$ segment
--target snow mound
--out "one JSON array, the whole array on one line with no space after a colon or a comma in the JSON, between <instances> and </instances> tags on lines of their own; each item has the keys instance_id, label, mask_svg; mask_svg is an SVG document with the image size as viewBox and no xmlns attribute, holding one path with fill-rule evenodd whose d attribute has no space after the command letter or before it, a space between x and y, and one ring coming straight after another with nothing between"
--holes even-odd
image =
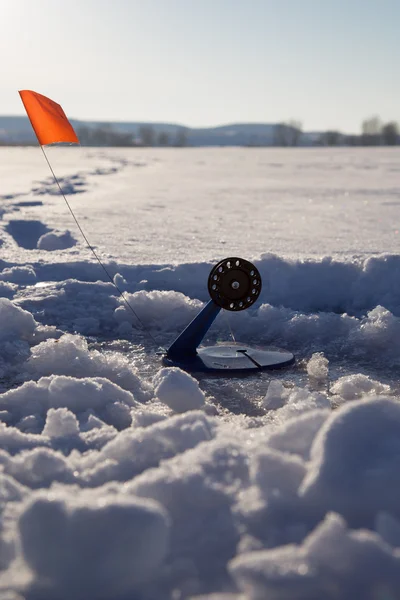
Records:
<instances>
[{"instance_id":1,"label":"snow mound","mask_svg":"<svg viewBox=\"0 0 400 600\"><path fill-rule=\"evenodd\" d=\"M48 410L46 420L45 426L42 432L42 435L52 438L61 438L79 436L80 430L78 421L76 417L72 412L65 408L52 409L52 408Z\"/></svg>"},{"instance_id":2,"label":"snow mound","mask_svg":"<svg viewBox=\"0 0 400 600\"><path fill-rule=\"evenodd\" d=\"M376 395L389 394L391 390L390 386L379 382L363 374L360 373L341 377L330 388L331 393L337 396L336 401L349 401L359 399L368 395Z\"/></svg>"},{"instance_id":3,"label":"snow mound","mask_svg":"<svg viewBox=\"0 0 400 600\"><path fill-rule=\"evenodd\" d=\"M9 298L9 299L13 297L17 287L15 284L12 284L4 281L0 281L0 297Z\"/></svg>"},{"instance_id":4,"label":"snow mound","mask_svg":"<svg viewBox=\"0 0 400 600\"><path fill-rule=\"evenodd\" d=\"M141 320L147 327L164 330L175 331L183 329L196 315L204 304L198 300L192 299L179 292L171 291L160 291L156 290L148 292L143 290L131 294L126 294L127 299L131 305L140 316ZM124 303L115 311L115 317L119 323L127 321L137 327L137 319Z\"/></svg>"},{"instance_id":5,"label":"snow mound","mask_svg":"<svg viewBox=\"0 0 400 600\"><path fill-rule=\"evenodd\" d=\"M79 464L82 479L89 485L102 485L110 480L121 481L127 481L147 470L159 465L161 461L183 453L205 441L212 439L215 434L215 425L211 418L206 416L202 411L192 411L187 413L158 421L144 428L127 428L110 441L95 455L84 456Z\"/></svg>"},{"instance_id":6,"label":"snow mound","mask_svg":"<svg viewBox=\"0 0 400 600\"><path fill-rule=\"evenodd\" d=\"M400 297L397 284L400 271L400 256L387 254L349 260L338 260L332 257L289 259L265 252L255 263L259 270L263 281L262 301L272 304L306 312L322 311L354 314L368 311L379 305L384 306L393 313L400 316Z\"/></svg>"},{"instance_id":7,"label":"snow mound","mask_svg":"<svg viewBox=\"0 0 400 600\"><path fill-rule=\"evenodd\" d=\"M24 418L35 418L36 422L42 424L40 431L43 427L49 409L65 408L83 421L88 418L89 414L95 414L103 421L119 429L129 426L131 422L131 408L138 405L131 392L122 388L105 378L87 378L83 377L79 379L71 377L52 375L53 376L40 378L38 382L30 381L17 388L9 390L0 395L0 410L7 412L9 424L19 427L24 424ZM52 425L47 424L47 431L56 427L55 422L61 419L70 418L67 413L52 413Z\"/></svg>"},{"instance_id":8,"label":"snow mound","mask_svg":"<svg viewBox=\"0 0 400 600\"><path fill-rule=\"evenodd\" d=\"M37 244L37 248L41 250L51 251L68 249L76 245L77 241L72 235L70 231L66 230L65 232L59 233L53 231L46 233L39 237Z\"/></svg>"},{"instance_id":9,"label":"snow mound","mask_svg":"<svg viewBox=\"0 0 400 600\"><path fill-rule=\"evenodd\" d=\"M33 334L38 324L31 313L19 307L9 300L5 298L0 298L0 343L8 340L15 341L15 338L22 340L32 340Z\"/></svg>"},{"instance_id":10,"label":"snow mound","mask_svg":"<svg viewBox=\"0 0 400 600\"><path fill-rule=\"evenodd\" d=\"M37 276L34 268L30 265L25 265L23 266L14 266L9 268L5 268L0 274L0 280L6 282L24 285L34 284L37 280Z\"/></svg>"},{"instance_id":11,"label":"snow mound","mask_svg":"<svg viewBox=\"0 0 400 600\"><path fill-rule=\"evenodd\" d=\"M62 600L95 598L99 599L122 598L138 589L140 585L156 577L168 551L169 535L169 520L166 511L155 501L123 496L99 497L93 494L75 498L71 495L66 498L49 493L43 494L32 497L24 509L19 520L19 528L23 557L33 573L33 587L40 596L40 588Z\"/></svg>"},{"instance_id":12,"label":"snow mound","mask_svg":"<svg viewBox=\"0 0 400 600\"><path fill-rule=\"evenodd\" d=\"M373 520L379 511L387 511L396 517L400 517L400 488L398 476L400 465L400 402L382 397L369 400L346 404L340 410L334 411L322 426L314 439L308 471L299 491L304 501L322 514L329 510L342 514L350 525L372 526Z\"/></svg>"},{"instance_id":13,"label":"snow mound","mask_svg":"<svg viewBox=\"0 0 400 600\"><path fill-rule=\"evenodd\" d=\"M398 357L400 350L400 318L389 310L383 306L379 305L369 312L366 317L361 319L360 326L354 333L354 339L353 341L355 348L360 347L367 354L372 354L376 356L380 356L390 364L397 360L391 356L393 352Z\"/></svg>"},{"instance_id":14,"label":"snow mound","mask_svg":"<svg viewBox=\"0 0 400 600\"><path fill-rule=\"evenodd\" d=\"M31 313L22 309L6 298L0 298L0 379L14 376L20 372L23 363L29 358L30 352L30 345L33 341L38 325Z\"/></svg>"},{"instance_id":15,"label":"snow mound","mask_svg":"<svg viewBox=\"0 0 400 600\"><path fill-rule=\"evenodd\" d=\"M319 392L312 392L306 388L295 387L289 390L289 394L285 389L284 394L285 403L282 407L277 409L275 415L276 422L282 424L293 417L297 417L312 410L317 409L331 408L330 400L325 393Z\"/></svg>"},{"instance_id":16,"label":"snow mound","mask_svg":"<svg viewBox=\"0 0 400 600\"><path fill-rule=\"evenodd\" d=\"M168 367L160 370L154 378L155 392L156 397L162 402L169 406L174 412L181 413L190 410L194 410L202 408L205 403L205 396L199 386L198 382L189 374L176 367Z\"/></svg>"},{"instance_id":17,"label":"snow mound","mask_svg":"<svg viewBox=\"0 0 400 600\"><path fill-rule=\"evenodd\" d=\"M400 552L395 551L386 544L378 534L366 530L354 531L347 529L345 521L338 514L330 513L325 519L304 541L301 545L287 545L282 547L243 554L231 561L229 568L239 588L246 594L246 598L261 600L267 598L296 600L330 598L338 598L345 600L356 598L371 600L378 598L397 598L400 584Z\"/></svg>"},{"instance_id":18,"label":"snow mound","mask_svg":"<svg viewBox=\"0 0 400 600\"><path fill-rule=\"evenodd\" d=\"M265 396L262 401L264 408L270 409L274 409L281 408L285 403L290 394L290 391L286 389L281 381L272 379L268 386L267 392Z\"/></svg>"},{"instance_id":19,"label":"snow mound","mask_svg":"<svg viewBox=\"0 0 400 600\"><path fill-rule=\"evenodd\" d=\"M289 419L270 435L268 442L269 446L277 450L288 453L296 454L305 460L309 459L311 448L315 437L323 424L331 413L330 409L319 409L309 411L295 418Z\"/></svg>"},{"instance_id":20,"label":"snow mound","mask_svg":"<svg viewBox=\"0 0 400 600\"><path fill-rule=\"evenodd\" d=\"M309 377L319 382L324 382L327 380L329 372L329 361L322 352L318 352L313 354L311 358L307 364L307 372Z\"/></svg>"},{"instance_id":21,"label":"snow mound","mask_svg":"<svg viewBox=\"0 0 400 600\"><path fill-rule=\"evenodd\" d=\"M151 386L140 378L135 367L131 365L128 359L120 353L112 353L104 354L96 350L89 350L88 343L85 338L77 335L65 334L59 339L49 339L32 348L31 355L26 365L27 374L36 379L52 374L69 376L77 378L92 377L101 377L106 378L134 394L137 400L144 401L151 397Z\"/></svg>"},{"instance_id":22,"label":"snow mound","mask_svg":"<svg viewBox=\"0 0 400 600\"><path fill-rule=\"evenodd\" d=\"M236 441L221 436L199 444L193 448L161 462L160 467L146 471L126 485L126 491L135 495L156 500L166 508L171 518L171 546L168 562L170 577L169 585L174 586L174 578L189 584L190 593L198 593L205 587L203 583L198 590L199 579L204 582L216 580L223 582L226 575L226 562L234 555L239 539L238 523L233 509L236 495L242 486L248 484L248 464L246 453ZM187 413L186 418L195 413Z\"/></svg>"}]
</instances>

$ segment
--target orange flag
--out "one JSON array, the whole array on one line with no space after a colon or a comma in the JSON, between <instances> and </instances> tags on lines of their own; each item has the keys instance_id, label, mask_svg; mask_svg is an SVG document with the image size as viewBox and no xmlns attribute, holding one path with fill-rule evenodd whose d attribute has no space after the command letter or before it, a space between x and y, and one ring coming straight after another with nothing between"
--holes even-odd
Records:
<instances>
[{"instance_id":1,"label":"orange flag","mask_svg":"<svg viewBox=\"0 0 400 600\"><path fill-rule=\"evenodd\" d=\"M47 97L33 91L27 90L21 90L19 93L32 126L34 130L40 145L44 146L55 143L75 143L79 144L79 140L72 126L68 120L61 106Z\"/></svg>"}]
</instances>

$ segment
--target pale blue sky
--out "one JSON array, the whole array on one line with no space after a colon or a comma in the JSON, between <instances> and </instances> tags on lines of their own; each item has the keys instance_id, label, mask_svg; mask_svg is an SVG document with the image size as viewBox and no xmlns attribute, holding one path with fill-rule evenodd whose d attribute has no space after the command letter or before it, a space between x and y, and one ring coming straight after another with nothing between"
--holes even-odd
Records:
<instances>
[{"instance_id":1,"label":"pale blue sky","mask_svg":"<svg viewBox=\"0 0 400 600\"><path fill-rule=\"evenodd\" d=\"M17 89L32 89L48 96L60 103L69 117L92 120L134 120L178 122L192 127L239 122L275 122L292 118L300 119L307 130L332 128L357 132L363 118L377 113L385 120L400 119L400 0L0 0L0 114L24 114Z\"/></svg>"}]
</instances>

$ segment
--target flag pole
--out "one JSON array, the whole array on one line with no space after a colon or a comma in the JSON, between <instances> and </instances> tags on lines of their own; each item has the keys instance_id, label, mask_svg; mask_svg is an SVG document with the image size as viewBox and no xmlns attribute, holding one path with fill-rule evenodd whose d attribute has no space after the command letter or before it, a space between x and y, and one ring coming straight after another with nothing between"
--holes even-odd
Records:
<instances>
[{"instance_id":1,"label":"flag pole","mask_svg":"<svg viewBox=\"0 0 400 600\"><path fill-rule=\"evenodd\" d=\"M42 145L40 147L56 184L57 184L59 191L65 202L87 246L91 251L99 264L112 284L115 288L126 305L132 312L143 329L157 346L158 344L151 332L146 327L128 300L123 292L116 283L107 269L100 259L94 248L90 243L87 237L77 219L62 189L58 179L53 169L46 153Z\"/></svg>"}]
</instances>

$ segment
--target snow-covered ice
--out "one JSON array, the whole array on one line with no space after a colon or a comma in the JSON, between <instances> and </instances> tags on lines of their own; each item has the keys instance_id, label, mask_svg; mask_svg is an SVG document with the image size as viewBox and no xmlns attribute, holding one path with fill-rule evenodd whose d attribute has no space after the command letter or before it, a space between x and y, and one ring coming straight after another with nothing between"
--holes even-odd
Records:
<instances>
[{"instance_id":1,"label":"snow-covered ice","mask_svg":"<svg viewBox=\"0 0 400 600\"><path fill-rule=\"evenodd\" d=\"M241 600L400 599L400 350L399 151L395 149L95 149L51 148L47 151L62 188L87 238L108 270L109 278L87 247L37 148L0 148L0 597L12 600ZM235 340L280 346L296 353L296 365L284 370L240 378L192 376L176 368L164 368L156 351L172 342L208 299L207 276L214 263L231 255L253 260L264 279L260 300L246 312L219 315L204 342ZM119 295L121 289L140 321Z\"/></svg>"}]
</instances>

